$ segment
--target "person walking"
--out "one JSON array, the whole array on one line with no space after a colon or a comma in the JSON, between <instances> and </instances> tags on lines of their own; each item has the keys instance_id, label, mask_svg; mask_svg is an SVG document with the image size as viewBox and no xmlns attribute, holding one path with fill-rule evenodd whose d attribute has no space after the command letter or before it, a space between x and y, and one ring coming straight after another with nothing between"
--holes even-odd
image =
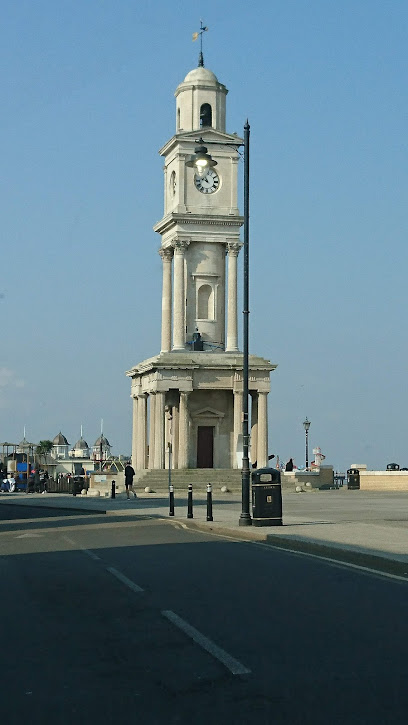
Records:
<instances>
[{"instance_id":1,"label":"person walking","mask_svg":"<svg viewBox=\"0 0 408 725\"><path fill-rule=\"evenodd\" d=\"M125 468L125 484L127 499L130 500L130 492L133 493L134 498L137 498L137 496L133 489L133 480L135 472L132 466L128 463Z\"/></svg>"}]
</instances>

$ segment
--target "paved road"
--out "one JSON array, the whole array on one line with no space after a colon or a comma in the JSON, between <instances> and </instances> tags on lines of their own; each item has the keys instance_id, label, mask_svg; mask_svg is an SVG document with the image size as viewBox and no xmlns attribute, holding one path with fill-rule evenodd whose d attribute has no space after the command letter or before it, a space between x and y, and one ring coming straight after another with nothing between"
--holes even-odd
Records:
<instances>
[{"instance_id":1,"label":"paved road","mask_svg":"<svg viewBox=\"0 0 408 725\"><path fill-rule=\"evenodd\" d=\"M201 532L185 530L180 524L146 517L134 521L103 516L69 516L65 518L2 522L0 530L1 621L2 720L10 725L31 722L67 725L87 723L145 722L149 725L169 723L310 724L405 724L408 707L407 681L408 667L407 582L361 573L296 554L290 554L256 543L235 542Z\"/></svg>"}]
</instances>

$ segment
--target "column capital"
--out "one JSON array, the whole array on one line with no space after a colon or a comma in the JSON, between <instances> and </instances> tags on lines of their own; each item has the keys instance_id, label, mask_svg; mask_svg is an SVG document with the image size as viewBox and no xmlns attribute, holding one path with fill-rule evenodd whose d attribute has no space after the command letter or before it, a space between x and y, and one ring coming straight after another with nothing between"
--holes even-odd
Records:
<instances>
[{"instance_id":1,"label":"column capital","mask_svg":"<svg viewBox=\"0 0 408 725\"><path fill-rule=\"evenodd\" d=\"M233 256L237 257L243 245L241 242L230 242L226 244L226 251L229 256Z\"/></svg>"},{"instance_id":2,"label":"column capital","mask_svg":"<svg viewBox=\"0 0 408 725\"><path fill-rule=\"evenodd\" d=\"M190 239L183 239L176 237L173 242L174 252L174 254L180 255L184 255L185 252L189 245L191 241Z\"/></svg>"},{"instance_id":3,"label":"column capital","mask_svg":"<svg viewBox=\"0 0 408 725\"><path fill-rule=\"evenodd\" d=\"M158 252L161 257L163 261L170 261L172 260L174 251L172 247L161 247L158 251Z\"/></svg>"}]
</instances>

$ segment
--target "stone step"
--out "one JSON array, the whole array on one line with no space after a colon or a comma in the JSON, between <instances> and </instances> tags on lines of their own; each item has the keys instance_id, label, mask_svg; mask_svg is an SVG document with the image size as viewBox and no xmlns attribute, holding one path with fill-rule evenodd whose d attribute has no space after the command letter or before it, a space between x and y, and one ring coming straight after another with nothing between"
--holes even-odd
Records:
<instances>
[{"instance_id":1,"label":"stone step","mask_svg":"<svg viewBox=\"0 0 408 725\"><path fill-rule=\"evenodd\" d=\"M191 483L196 486L204 487L209 483L220 488L224 485L231 490L240 488L242 475L240 470L222 469L187 469L183 470L173 470L171 473L171 480L175 489L187 488L188 484ZM150 470L138 477L137 484L143 487L148 486L153 489L167 489L168 485L168 470Z\"/></svg>"}]
</instances>

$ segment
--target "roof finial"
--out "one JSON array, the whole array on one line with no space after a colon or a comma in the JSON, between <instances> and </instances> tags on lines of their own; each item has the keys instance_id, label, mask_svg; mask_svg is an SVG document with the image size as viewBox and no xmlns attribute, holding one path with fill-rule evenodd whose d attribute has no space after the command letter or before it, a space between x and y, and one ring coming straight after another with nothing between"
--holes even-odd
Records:
<instances>
[{"instance_id":1,"label":"roof finial","mask_svg":"<svg viewBox=\"0 0 408 725\"><path fill-rule=\"evenodd\" d=\"M202 37L204 32L208 31L208 27L203 25L203 23L201 19L200 22L200 29L198 32L194 32L192 36L193 41L196 41L200 36L200 50L198 63L198 67L204 67L204 62L202 48Z\"/></svg>"}]
</instances>

